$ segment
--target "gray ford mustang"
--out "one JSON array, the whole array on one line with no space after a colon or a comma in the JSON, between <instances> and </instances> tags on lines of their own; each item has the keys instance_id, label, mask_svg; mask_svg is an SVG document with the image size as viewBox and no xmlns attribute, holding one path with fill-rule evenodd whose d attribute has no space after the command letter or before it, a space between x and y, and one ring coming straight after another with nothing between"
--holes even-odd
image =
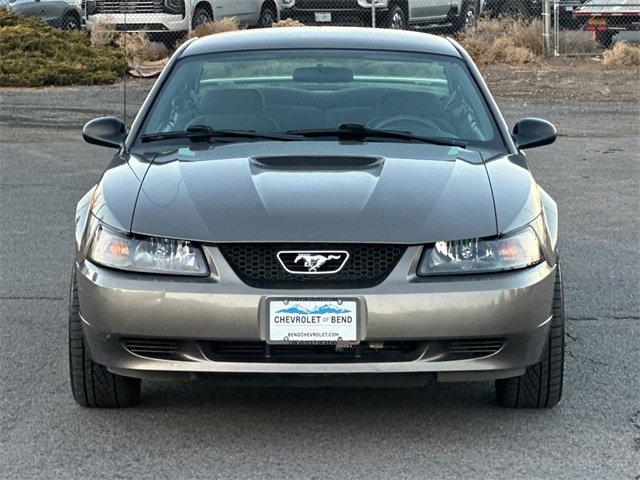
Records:
<instances>
[{"instance_id":1,"label":"gray ford mustang","mask_svg":"<svg viewBox=\"0 0 640 480\"><path fill-rule=\"evenodd\" d=\"M292 379L370 381L387 386L404 377L420 382L433 375L440 381L495 380L497 401L507 407L552 407L560 400L563 377L564 331L562 284L557 248L557 205L533 179L521 150L548 144L556 139L555 127L541 119L525 118L510 133L476 66L456 41L420 33L341 28L294 28L226 33L187 42L174 54L144 103L129 131L114 117L101 117L86 124L82 135L90 143L119 149L97 184L78 203L76 215L76 257L72 275L69 326L71 385L76 402L91 407L128 406L138 401L142 379L180 379L205 374L244 379L258 375L267 383Z\"/></svg>"}]
</instances>

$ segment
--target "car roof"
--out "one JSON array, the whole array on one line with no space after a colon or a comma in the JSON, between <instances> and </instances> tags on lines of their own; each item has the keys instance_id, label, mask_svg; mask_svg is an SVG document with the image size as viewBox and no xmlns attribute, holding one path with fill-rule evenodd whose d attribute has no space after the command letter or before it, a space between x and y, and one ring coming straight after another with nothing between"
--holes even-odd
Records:
<instances>
[{"instance_id":1,"label":"car roof","mask_svg":"<svg viewBox=\"0 0 640 480\"><path fill-rule=\"evenodd\" d=\"M450 41L441 37L425 33L371 28L341 27L286 27L282 28L255 29L215 34L200 38L194 41L182 52L181 57L210 53L256 50L301 49L354 49L400 51L427 53L461 57L460 53Z\"/></svg>"}]
</instances>

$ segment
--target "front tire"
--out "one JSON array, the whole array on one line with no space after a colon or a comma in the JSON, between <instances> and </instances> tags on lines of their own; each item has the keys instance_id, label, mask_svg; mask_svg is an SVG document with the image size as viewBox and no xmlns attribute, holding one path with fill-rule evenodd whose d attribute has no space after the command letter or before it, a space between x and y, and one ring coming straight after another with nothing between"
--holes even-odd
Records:
<instances>
[{"instance_id":1,"label":"front tire","mask_svg":"<svg viewBox=\"0 0 640 480\"><path fill-rule=\"evenodd\" d=\"M83 407L92 407L112 408L132 406L138 403L141 387L141 380L115 374L111 372L104 366L97 363L92 360L85 341L79 311L79 304L76 281L75 268L70 289L69 316L69 360L71 387L75 401Z\"/></svg>"},{"instance_id":2,"label":"front tire","mask_svg":"<svg viewBox=\"0 0 640 480\"><path fill-rule=\"evenodd\" d=\"M192 19L192 28L194 29L200 26L213 21L213 16L208 9L202 6L198 6L194 11Z\"/></svg>"},{"instance_id":3,"label":"front tire","mask_svg":"<svg viewBox=\"0 0 640 480\"><path fill-rule=\"evenodd\" d=\"M386 14L383 20L384 24L383 23L384 28L400 30L406 29L408 24L407 21L407 16L403 8L399 5L392 5L389 10Z\"/></svg>"},{"instance_id":4,"label":"front tire","mask_svg":"<svg viewBox=\"0 0 640 480\"><path fill-rule=\"evenodd\" d=\"M464 2L460 11L458 15L454 18L453 22L453 30L457 32L458 31L464 28L470 27L476 23L478 16L478 6L476 0L469 0Z\"/></svg>"},{"instance_id":5,"label":"front tire","mask_svg":"<svg viewBox=\"0 0 640 480\"><path fill-rule=\"evenodd\" d=\"M270 28L277 20L277 14L271 6L264 4L261 10L260 15L258 22L258 28Z\"/></svg>"},{"instance_id":6,"label":"front tire","mask_svg":"<svg viewBox=\"0 0 640 480\"><path fill-rule=\"evenodd\" d=\"M80 30L82 25L80 18L76 12L70 12L65 15L63 19L63 30Z\"/></svg>"},{"instance_id":7,"label":"front tire","mask_svg":"<svg viewBox=\"0 0 640 480\"><path fill-rule=\"evenodd\" d=\"M562 394L564 367L565 337L564 306L562 277L559 263L558 263L555 283L551 325L547 342L540 361L532 366L528 367L523 375L496 381L496 399L501 406L515 408L552 408L560 401Z\"/></svg>"},{"instance_id":8,"label":"front tire","mask_svg":"<svg viewBox=\"0 0 640 480\"><path fill-rule=\"evenodd\" d=\"M596 40L602 48L607 49L611 47L613 43L614 33L609 30L604 31L597 31L595 34L595 38Z\"/></svg>"}]
</instances>

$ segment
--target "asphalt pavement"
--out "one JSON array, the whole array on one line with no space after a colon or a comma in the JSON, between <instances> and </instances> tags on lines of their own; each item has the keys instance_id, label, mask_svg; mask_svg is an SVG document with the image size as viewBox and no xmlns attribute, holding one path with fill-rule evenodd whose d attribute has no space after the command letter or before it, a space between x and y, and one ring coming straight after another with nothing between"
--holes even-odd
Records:
<instances>
[{"instance_id":1,"label":"asphalt pavement","mask_svg":"<svg viewBox=\"0 0 640 480\"><path fill-rule=\"evenodd\" d=\"M557 124L561 135L557 144L529 152L530 164L541 185L558 201L561 215L560 246L565 278L568 322L565 395L559 406L550 411L518 411L499 408L493 401L492 383L437 384L405 389L223 387L206 380L183 383L144 383L140 407L123 410L86 410L75 404L70 394L67 357L67 306L75 204L98 178L112 152L83 143L79 130L87 120L105 113L122 114L122 90L118 87L84 87L78 88L0 91L0 477L13 479L62 478L317 478L640 479L640 284L638 242L640 199L640 104L498 99L511 125L518 117L533 115L546 118ZM149 82L137 82L129 95L130 113L140 104Z\"/></svg>"}]
</instances>

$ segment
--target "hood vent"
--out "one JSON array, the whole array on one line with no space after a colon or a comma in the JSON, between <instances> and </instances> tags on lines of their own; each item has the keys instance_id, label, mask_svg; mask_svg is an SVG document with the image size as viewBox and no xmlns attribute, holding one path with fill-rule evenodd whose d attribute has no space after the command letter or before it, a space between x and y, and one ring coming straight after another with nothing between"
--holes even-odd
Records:
<instances>
[{"instance_id":1,"label":"hood vent","mask_svg":"<svg viewBox=\"0 0 640 480\"><path fill-rule=\"evenodd\" d=\"M256 157L250 160L252 165L263 170L296 171L343 171L366 170L377 169L383 166L384 160L380 158L376 157L342 156L284 156Z\"/></svg>"}]
</instances>

